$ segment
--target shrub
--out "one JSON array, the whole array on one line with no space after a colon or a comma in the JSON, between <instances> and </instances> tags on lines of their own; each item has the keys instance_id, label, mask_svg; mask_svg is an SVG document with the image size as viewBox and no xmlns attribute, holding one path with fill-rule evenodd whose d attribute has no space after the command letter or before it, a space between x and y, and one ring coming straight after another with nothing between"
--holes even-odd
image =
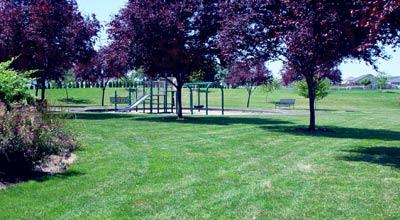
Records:
<instances>
[{"instance_id":1,"label":"shrub","mask_svg":"<svg viewBox=\"0 0 400 220\"><path fill-rule=\"evenodd\" d=\"M30 72L24 73L19 73L10 68L12 61L8 61L6 62L0 63L0 101L4 102L9 108L12 103L25 101L29 99L32 99L27 86L29 81L27 77Z\"/></svg>"},{"instance_id":2,"label":"shrub","mask_svg":"<svg viewBox=\"0 0 400 220\"><path fill-rule=\"evenodd\" d=\"M46 120L43 114L38 111L33 107L29 107L21 105L15 106L8 110L4 103L0 103L0 174L10 177L16 177L25 175L30 173L36 165L38 165L51 155L58 155L64 153L69 153L76 148L76 144L71 135L65 132L61 124L54 120Z\"/></svg>"},{"instance_id":3,"label":"shrub","mask_svg":"<svg viewBox=\"0 0 400 220\"><path fill-rule=\"evenodd\" d=\"M329 80L324 80L317 82L316 86L315 97L315 101L319 101L323 99L328 96L331 85ZM300 81L295 84L297 91L299 95L305 97L305 98L309 98L308 93L308 87L307 83L303 80L304 81Z\"/></svg>"}]
</instances>

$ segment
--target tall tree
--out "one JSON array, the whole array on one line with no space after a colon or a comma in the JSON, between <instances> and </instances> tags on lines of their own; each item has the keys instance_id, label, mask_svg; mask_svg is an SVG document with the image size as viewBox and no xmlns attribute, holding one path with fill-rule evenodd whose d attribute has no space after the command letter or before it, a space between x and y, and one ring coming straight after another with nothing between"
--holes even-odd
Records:
<instances>
[{"instance_id":1,"label":"tall tree","mask_svg":"<svg viewBox=\"0 0 400 220\"><path fill-rule=\"evenodd\" d=\"M113 42L121 46L128 59L129 69L134 69L139 67L143 67L146 76L150 78L154 78L159 75L163 76L166 75L176 77L176 83L173 83L177 90L177 110L178 118L182 118L182 87L187 80L189 75L196 71L201 71L213 75L215 58L219 51L214 45L219 24L218 9L218 1L205 1L199 0L177 1L151 0L147 1L137 0L131 0L120 12L110 24L111 27L109 33Z\"/></svg>"},{"instance_id":2,"label":"tall tree","mask_svg":"<svg viewBox=\"0 0 400 220\"><path fill-rule=\"evenodd\" d=\"M285 29L284 40L287 50L286 55L287 61L282 75L286 83L304 79L307 83L310 113L309 131L316 131L315 112L316 87L323 79L329 79L334 82L340 81L341 75L338 66L344 59L351 58L362 59L374 66L377 57L385 57L382 44L399 44L400 31L400 0L339 0L335 1L325 0L283 0L285 9L282 19Z\"/></svg>"},{"instance_id":3,"label":"tall tree","mask_svg":"<svg viewBox=\"0 0 400 220\"><path fill-rule=\"evenodd\" d=\"M110 81L114 79L118 79L124 76L127 71L126 67L127 67L126 59L124 58L124 54L120 52L119 48L114 44L109 45L109 46L102 48L91 57L90 62L84 64L80 64L75 66L76 77L81 80L88 81L93 83L97 83L100 85L102 93L101 100L101 105L104 106L105 104L105 93L107 86Z\"/></svg>"},{"instance_id":4,"label":"tall tree","mask_svg":"<svg viewBox=\"0 0 400 220\"><path fill-rule=\"evenodd\" d=\"M61 80L65 71L72 68L75 63L88 61L87 57L94 53L93 44L99 28L99 23L94 16L91 18L82 16L78 9L77 4L75 0L0 0L0 60L8 59L17 55L17 59L13 64L15 69L26 70L32 69L37 70L34 75L40 83L42 90L41 97L43 101L45 97L45 84L47 80Z\"/></svg>"},{"instance_id":5,"label":"tall tree","mask_svg":"<svg viewBox=\"0 0 400 220\"><path fill-rule=\"evenodd\" d=\"M239 59L255 59L260 57L266 60L276 57L276 53L284 55L285 59L283 78L286 83L305 79L308 85L310 116L309 131L315 131L315 87L321 80L328 79L334 82L341 81L341 74L337 66L345 59L351 58L362 59L374 66L377 57L386 57L383 51L383 45L399 45L400 40L400 1L396 0L339 0L335 1L327 0L271 0L267 1L255 0L248 1L229 1L228 6L224 13L223 29L221 33L221 42L223 53L231 62Z\"/></svg>"}]
</instances>

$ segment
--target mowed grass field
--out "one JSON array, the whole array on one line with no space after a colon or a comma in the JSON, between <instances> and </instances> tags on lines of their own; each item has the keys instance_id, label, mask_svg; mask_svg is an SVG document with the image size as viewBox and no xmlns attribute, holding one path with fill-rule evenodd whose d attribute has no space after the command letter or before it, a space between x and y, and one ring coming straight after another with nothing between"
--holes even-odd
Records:
<instances>
[{"instance_id":1,"label":"mowed grass field","mask_svg":"<svg viewBox=\"0 0 400 220\"><path fill-rule=\"evenodd\" d=\"M386 108L396 106L400 101L400 90L388 91L374 91L354 90L350 91L342 90L332 90L327 98L319 102L316 107L320 110L329 110L333 111L356 110L361 108L374 110L378 107ZM55 89L47 90L47 99L50 106L81 107L88 107L95 106L97 107L101 105L101 89L97 88L89 89L69 89L69 96L70 100L66 101L65 89ZM274 103L282 99L296 99L296 109L308 109L308 100L298 95L296 91L292 89L284 89L267 94L260 86L254 93L251 98L251 109L274 109ZM246 109L247 97L247 92L243 89L225 89L225 108ZM107 88L105 98L105 106L113 106L110 102L110 97L113 97L116 90L118 95L128 97L128 91L124 88ZM209 103L210 107L221 108L221 93L219 89L210 89L209 98ZM189 108L189 90L183 89L183 106ZM202 104L205 104L205 94L202 89L201 98ZM194 103L197 104L197 93L194 93ZM377 103L384 103L383 106Z\"/></svg>"},{"instance_id":2,"label":"mowed grass field","mask_svg":"<svg viewBox=\"0 0 400 220\"><path fill-rule=\"evenodd\" d=\"M329 130L311 135L297 128L305 128L309 118L305 116L189 117L184 121L177 121L173 115L78 114L66 121L66 126L74 132L81 145L76 163L72 165L67 173L39 180L34 180L14 186L0 192L0 219L210 219L400 219L400 93L375 91L333 91L329 97L317 105L325 112L318 115L318 125ZM88 101L85 105L98 105L100 90L70 90L71 97ZM227 90L226 101L228 107L240 108L245 105L245 90ZM306 109L306 100L296 96L292 90L280 90L270 96L272 102L282 98L296 98L298 109ZM264 94L259 90L253 98L253 107L268 109L273 107L272 103L266 103ZM50 100L63 99L62 89L48 92ZM218 91L212 91L212 102L218 103Z\"/></svg>"}]
</instances>

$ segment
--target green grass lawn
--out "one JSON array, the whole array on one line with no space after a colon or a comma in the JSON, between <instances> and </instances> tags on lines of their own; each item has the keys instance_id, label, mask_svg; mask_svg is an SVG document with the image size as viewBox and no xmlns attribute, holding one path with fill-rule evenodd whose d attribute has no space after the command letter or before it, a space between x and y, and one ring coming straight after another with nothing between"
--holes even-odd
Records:
<instances>
[{"instance_id":1,"label":"green grass lawn","mask_svg":"<svg viewBox=\"0 0 400 220\"><path fill-rule=\"evenodd\" d=\"M371 91L355 90L351 91L339 90L332 90L327 98L319 102L317 108L325 110L353 110L363 108L371 108L393 106L400 102L400 90L383 92L379 91ZM96 88L90 89L69 89L70 100L65 102L65 91L62 89L57 89L47 90L47 96L49 104L53 106L101 106L101 89ZM269 94L267 99L266 93L260 88L255 91L251 101L251 108L262 109L270 109L274 108L274 103L282 99L292 98L296 99L296 109L308 109L308 100L297 95L296 91L288 89L283 89ZM225 89L225 104L227 108L245 108L247 100L247 92L243 89ZM210 107L221 107L221 94L219 89L210 89ZM111 106L109 99L117 90L118 96L128 96L127 89L119 88L108 88L106 91L105 105ZM184 90L183 101L184 107L189 107L189 94L188 90ZM203 104L205 101L205 94L203 92L201 97ZM376 102L386 102L383 106L377 105ZM195 103L197 102L197 94L194 93Z\"/></svg>"},{"instance_id":2,"label":"green grass lawn","mask_svg":"<svg viewBox=\"0 0 400 220\"><path fill-rule=\"evenodd\" d=\"M303 132L297 128L307 127L308 118L303 116L237 117L190 117L183 121L176 121L174 116L97 114L81 114L66 122L68 128L74 131L81 144L81 149L77 152L78 160L66 174L31 181L0 191L0 219L207 219L400 219L400 93L385 93L378 91L334 91L328 98L319 104L319 109L332 110L318 116L318 125L329 128L329 132L320 132L314 135ZM227 107L240 107L245 105L245 92L241 90L227 90ZM71 90L72 97L88 101L90 105L95 105L100 91L86 90ZM290 90L281 90L271 96L271 101L286 97L298 99L298 108L306 108L306 100L299 98ZM253 98L253 108L272 108L272 104L266 104L264 95L259 91ZM49 91L50 100L62 99L62 90ZM217 91L213 92L213 101L217 102Z\"/></svg>"}]
</instances>

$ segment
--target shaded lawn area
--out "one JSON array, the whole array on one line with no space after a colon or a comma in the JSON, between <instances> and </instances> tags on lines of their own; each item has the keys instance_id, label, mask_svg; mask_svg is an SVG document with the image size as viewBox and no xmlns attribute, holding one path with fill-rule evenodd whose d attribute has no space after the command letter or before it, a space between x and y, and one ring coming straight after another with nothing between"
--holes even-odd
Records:
<instances>
[{"instance_id":1,"label":"shaded lawn area","mask_svg":"<svg viewBox=\"0 0 400 220\"><path fill-rule=\"evenodd\" d=\"M384 110L371 114L372 108L354 112L321 115L317 121L329 130L312 135L303 132L299 129L307 124L307 117L300 116L284 117L193 117L181 122L170 116L97 114L81 114L67 121L68 128L74 129L82 145L77 154L79 159L66 174L46 178L40 181L32 181L0 191L0 219L120 219L145 218L149 219L214 218L236 219L265 218L316 218L400 218L400 129L398 125L400 117L395 106L383 108L378 103L376 108Z\"/></svg>"}]
</instances>

